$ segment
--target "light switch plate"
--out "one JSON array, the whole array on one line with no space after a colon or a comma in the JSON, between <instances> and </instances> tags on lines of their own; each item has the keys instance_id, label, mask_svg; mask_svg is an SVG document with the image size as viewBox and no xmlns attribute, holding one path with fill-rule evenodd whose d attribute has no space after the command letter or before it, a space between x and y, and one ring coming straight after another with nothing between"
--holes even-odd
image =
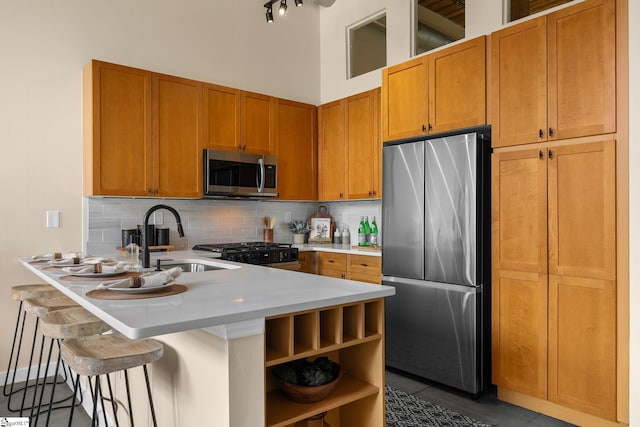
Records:
<instances>
[{"instance_id":1,"label":"light switch plate","mask_svg":"<svg viewBox=\"0 0 640 427\"><path fill-rule=\"evenodd\" d=\"M48 210L50 211L46 211L46 227L49 228L59 228L59 211L55 210Z\"/></svg>"},{"instance_id":2,"label":"light switch plate","mask_svg":"<svg viewBox=\"0 0 640 427\"><path fill-rule=\"evenodd\" d=\"M157 225L162 225L163 223L163 212L156 211L155 213L154 211L154 224Z\"/></svg>"},{"instance_id":3,"label":"light switch plate","mask_svg":"<svg viewBox=\"0 0 640 427\"><path fill-rule=\"evenodd\" d=\"M292 219L291 212L285 212L284 215L284 222L286 223L290 223Z\"/></svg>"}]
</instances>

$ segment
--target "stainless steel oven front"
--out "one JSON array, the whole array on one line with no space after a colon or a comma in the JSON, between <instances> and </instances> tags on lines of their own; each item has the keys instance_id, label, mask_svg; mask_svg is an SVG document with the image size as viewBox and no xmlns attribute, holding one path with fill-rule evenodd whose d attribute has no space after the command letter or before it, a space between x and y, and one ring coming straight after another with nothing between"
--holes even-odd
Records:
<instances>
[{"instance_id":1,"label":"stainless steel oven front","mask_svg":"<svg viewBox=\"0 0 640 427\"><path fill-rule=\"evenodd\" d=\"M204 149L204 197L210 198L229 197L274 197L278 196L277 187L277 158L273 156L217 150Z\"/></svg>"}]
</instances>

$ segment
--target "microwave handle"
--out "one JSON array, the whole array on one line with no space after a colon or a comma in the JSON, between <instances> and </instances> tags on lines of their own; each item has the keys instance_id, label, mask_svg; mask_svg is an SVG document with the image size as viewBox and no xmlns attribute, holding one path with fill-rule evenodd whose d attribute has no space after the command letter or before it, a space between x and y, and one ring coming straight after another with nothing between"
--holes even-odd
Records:
<instances>
[{"instance_id":1,"label":"microwave handle","mask_svg":"<svg viewBox=\"0 0 640 427\"><path fill-rule=\"evenodd\" d=\"M261 158L258 161L258 168L256 171L256 181L258 192L261 193L264 191L265 177L265 171L264 160L265 159Z\"/></svg>"}]
</instances>

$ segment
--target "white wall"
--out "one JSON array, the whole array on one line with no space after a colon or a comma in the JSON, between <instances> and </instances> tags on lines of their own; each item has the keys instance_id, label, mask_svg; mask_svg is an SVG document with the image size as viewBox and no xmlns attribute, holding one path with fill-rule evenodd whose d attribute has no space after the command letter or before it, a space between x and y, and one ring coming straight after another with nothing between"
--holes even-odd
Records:
<instances>
[{"instance_id":1,"label":"white wall","mask_svg":"<svg viewBox=\"0 0 640 427\"><path fill-rule=\"evenodd\" d=\"M381 86L381 70L376 70L348 80L346 63L347 57L346 28L382 11L387 11L387 65L391 66L405 61L411 58L412 34L412 0L337 0L332 7L321 9L320 15L321 57L321 102L324 103ZM489 33L500 27L502 22L502 0L466 0L466 37L471 38Z\"/></svg>"},{"instance_id":2,"label":"white wall","mask_svg":"<svg viewBox=\"0 0 640 427\"><path fill-rule=\"evenodd\" d=\"M0 370L4 370L8 359L17 304L9 298L9 286L36 281L34 277L18 264L17 258L37 253L65 250L80 250L82 243L81 68L93 58L256 91L315 104L319 103L319 9L310 2L301 8L291 7L285 18L277 17L275 24L267 25L263 0L190 0L186 1L164 0L30 0L26 1L0 1L0 194L2 201L0 212L0 325ZM60 210L61 228L45 229L45 210Z\"/></svg>"}]
</instances>

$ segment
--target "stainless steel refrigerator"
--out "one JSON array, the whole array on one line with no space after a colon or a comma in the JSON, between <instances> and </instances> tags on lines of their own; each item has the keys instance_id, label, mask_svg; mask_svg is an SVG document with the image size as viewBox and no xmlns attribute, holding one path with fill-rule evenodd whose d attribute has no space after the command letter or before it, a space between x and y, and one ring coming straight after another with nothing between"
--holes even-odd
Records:
<instances>
[{"instance_id":1,"label":"stainless steel refrigerator","mask_svg":"<svg viewBox=\"0 0 640 427\"><path fill-rule=\"evenodd\" d=\"M383 150L382 249L383 283L396 288L395 296L385 299L386 335L386 365L477 395L490 385L490 131L487 126L418 140L407 140L385 143Z\"/></svg>"}]
</instances>

